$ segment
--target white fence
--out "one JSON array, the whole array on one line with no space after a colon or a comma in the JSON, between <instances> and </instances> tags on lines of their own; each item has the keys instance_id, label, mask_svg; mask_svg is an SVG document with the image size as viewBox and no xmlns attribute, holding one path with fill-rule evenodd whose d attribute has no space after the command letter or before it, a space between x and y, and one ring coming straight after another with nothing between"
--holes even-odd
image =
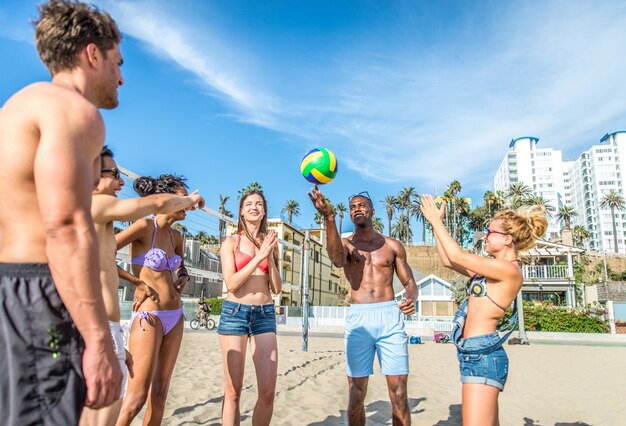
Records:
<instances>
[{"instance_id":1,"label":"white fence","mask_svg":"<svg viewBox=\"0 0 626 426\"><path fill-rule=\"evenodd\" d=\"M345 318L347 313L348 307L344 306L314 306L309 308L309 324L311 327L322 326L345 326ZM411 318L406 320L406 325L410 327L430 329L437 331L451 332L452 328L452 320L447 318L442 320L434 319L427 319L423 318L419 320ZM293 307L285 306L280 308L282 315L279 316L278 322L293 326L302 326L302 307Z\"/></svg>"}]
</instances>

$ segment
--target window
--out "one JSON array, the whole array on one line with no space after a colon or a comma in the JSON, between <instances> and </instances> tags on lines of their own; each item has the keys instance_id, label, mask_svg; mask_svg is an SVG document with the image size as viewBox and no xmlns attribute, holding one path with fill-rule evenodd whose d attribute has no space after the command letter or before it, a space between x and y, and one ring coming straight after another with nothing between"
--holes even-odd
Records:
<instances>
[{"instance_id":1,"label":"window","mask_svg":"<svg viewBox=\"0 0 626 426\"><path fill-rule=\"evenodd\" d=\"M453 316L453 301L422 301L422 315L427 316L446 316L450 317Z\"/></svg>"}]
</instances>

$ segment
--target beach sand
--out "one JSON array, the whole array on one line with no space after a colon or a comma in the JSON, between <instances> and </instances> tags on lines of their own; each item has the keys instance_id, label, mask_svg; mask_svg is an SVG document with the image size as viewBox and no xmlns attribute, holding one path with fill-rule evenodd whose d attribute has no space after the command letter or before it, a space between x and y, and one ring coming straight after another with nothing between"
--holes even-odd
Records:
<instances>
[{"instance_id":1,"label":"beach sand","mask_svg":"<svg viewBox=\"0 0 626 426\"><path fill-rule=\"evenodd\" d=\"M500 420L502 425L626 425L626 347L549 345L534 344L529 346L507 346L511 367L505 391L500 396ZM279 332L279 365L273 425L345 425L348 391L343 350L343 338L341 334L310 333L308 352L302 352L302 338L294 332ZM163 425L219 425L222 398L223 374L217 333L213 331L186 331L170 388ZM461 390L455 348L452 344L427 343L420 345L409 345L411 370L407 387L413 425L461 425ZM375 373L370 379L365 405L368 425L390 424L391 410L384 376L379 375L375 360ZM241 405L242 424L250 425L257 389L252 360L248 354ZM141 414L132 425L140 425Z\"/></svg>"}]
</instances>

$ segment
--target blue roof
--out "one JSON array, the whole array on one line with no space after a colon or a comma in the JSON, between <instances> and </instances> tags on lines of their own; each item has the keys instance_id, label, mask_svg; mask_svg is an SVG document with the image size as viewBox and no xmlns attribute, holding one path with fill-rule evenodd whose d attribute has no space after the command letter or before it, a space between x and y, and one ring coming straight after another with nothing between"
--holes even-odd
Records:
<instances>
[{"instance_id":1,"label":"blue roof","mask_svg":"<svg viewBox=\"0 0 626 426\"><path fill-rule=\"evenodd\" d=\"M604 136L601 138L600 143L604 142L610 137L616 134L621 133L626 133L626 131L624 130L619 130L621 131L616 131L612 133L608 133Z\"/></svg>"},{"instance_id":2,"label":"blue roof","mask_svg":"<svg viewBox=\"0 0 626 426\"><path fill-rule=\"evenodd\" d=\"M523 139L529 139L535 141L536 144L539 140L539 138L530 136L524 136L522 137L512 139L509 145L509 148L512 148L518 140Z\"/></svg>"}]
</instances>

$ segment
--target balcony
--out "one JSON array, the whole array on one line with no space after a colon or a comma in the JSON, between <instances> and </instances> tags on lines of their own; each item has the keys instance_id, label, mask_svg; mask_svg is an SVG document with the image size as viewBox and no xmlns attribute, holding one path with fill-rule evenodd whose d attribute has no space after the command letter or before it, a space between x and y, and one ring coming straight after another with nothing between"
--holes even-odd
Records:
<instances>
[{"instance_id":1,"label":"balcony","mask_svg":"<svg viewBox=\"0 0 626 426\"><path fill-rule=\"evenodd\" d=\"M568 279L567 266L563 265L524 265L522 269L523 277L525 281L535 280L546 281L560 281Z\"/></svg>"}]
</instances>

